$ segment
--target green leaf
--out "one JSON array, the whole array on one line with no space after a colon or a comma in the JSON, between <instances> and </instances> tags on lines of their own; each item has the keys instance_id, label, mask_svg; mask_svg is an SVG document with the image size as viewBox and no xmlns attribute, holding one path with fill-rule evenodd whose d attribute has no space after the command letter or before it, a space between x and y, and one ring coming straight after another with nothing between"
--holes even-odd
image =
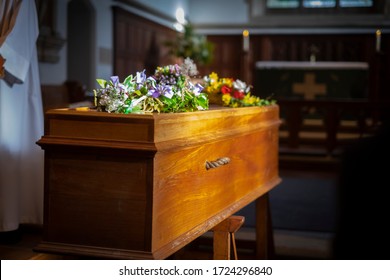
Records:
<instances>
[{"instance_id":1,"label":"green leaf","mask_svg":"<svg viewBox=\"0 0 390 280\"><path fill-rule=\"evenodd\" d=\"M96 79L97 83L103 88L105 88L107 84L107 81L103 79Z\"/></svg>"},{"instance_id":2,"label":"green leaf","mask_svg":"<svg viewBox=\"0 0 390 280\"><path fill-rule=\"evenodd\" d=\"M123 83L124 85L128 86L132 85L134 77L132 76L134 75L130 75L126 77Z\"/></svg>"}]
</instances>

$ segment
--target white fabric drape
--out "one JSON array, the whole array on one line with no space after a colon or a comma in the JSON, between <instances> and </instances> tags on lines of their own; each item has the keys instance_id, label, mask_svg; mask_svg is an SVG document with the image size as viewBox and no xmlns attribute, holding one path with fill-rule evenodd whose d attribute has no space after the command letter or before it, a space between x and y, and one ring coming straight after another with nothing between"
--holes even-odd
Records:
<instances>
[{"instance_id":1,"label":"white fabric drape","mask_svg":"<svg viewBox=\"0 0 390 280\"><path fill-rule=\"evenodd\" d=\"M11 32L15 23L18 12L20 7L21 1L22 0L0 0L0 47L1 47L9 33ZM4 77L4 69L3 65L5 61L3 57L0 54L0 78Z\"/></svg>"},{"instance_id":2,"label":"white fabric drape","mask_svg":"<svg viewBox=\"0 0 390 280\"><path fill-rule=\"evenodd\" d=\"M21 2L21 0L0 0L0 47L4 42L5 40L8 35L12 30L16 20L20 6Z\"/></svg>"},{"instance_id":3,"label":"white fabric drape","mask_svg":"<svg viewBox=\"0 0 390 280\"><path fill-rule=\"evenodd\" d=\"M38 64L36 48L36 42L38 35L38 22L34 0L23 0L13 29L0 48L0 53L6 60L4 67L19 83L11 85L0 78L0 231L9 231L17 229L20 223L42 224L43 220L43 151L36 144L43 134L43 113Z\"/></svg>"}]
</instances>

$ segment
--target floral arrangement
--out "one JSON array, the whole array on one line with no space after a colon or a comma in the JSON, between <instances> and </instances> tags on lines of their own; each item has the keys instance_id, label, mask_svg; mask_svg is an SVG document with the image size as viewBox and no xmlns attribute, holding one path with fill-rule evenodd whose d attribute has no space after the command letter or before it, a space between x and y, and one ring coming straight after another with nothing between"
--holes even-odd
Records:
<instances>
[{"instance_id":1,"label":"floral arrangement","mask_svg":"<svg viewBox=\"0 0 390 280\"><path fill-rule=\"evenodd\" d=\"M248 85L244 82L238 79L228 78L223 78L219 77L217 73L213 72L204 78L204 93L206 93L211 100L218 100L215 102L230 107L236 107L259 106L263 106L275 104L275 100L270 100L269 98L263 99L259 97L251 95L251 90L252 86Z\"/></svg>"},{"instance_id":2,"label":"floral arrangement","mask_svg":"<svg viewBox=\"0 0 390 280\"><path fill-rule=\"evenodd\" d=\"M208 109L208 99L206 94L202 92L204 87L200 84L192 84L190 77L197 74L197 70L196 66L191 59L186 59L182 65L169 65L157 68L152 76L147 77L144 70L141 72L137 72L135 76L130 75L122 82L120 82L118 76L112 76L109 81L101 79L96 79L101 88L94 90L95 100L95 104L99 111L105 111L111 113L122 113L126 114L131 113L166 112L184 112L202 110Z\"/></svg>"}]
</instances>

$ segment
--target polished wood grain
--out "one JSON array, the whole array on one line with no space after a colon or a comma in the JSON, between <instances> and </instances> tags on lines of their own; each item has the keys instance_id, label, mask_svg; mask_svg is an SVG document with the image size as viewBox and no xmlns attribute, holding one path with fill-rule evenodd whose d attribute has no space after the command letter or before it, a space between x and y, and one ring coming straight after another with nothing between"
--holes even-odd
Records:
<instances>
[{"instance_id":1,"label":"polished wood grain","mask_svg":"<svg viewBox=\"0 0 390 280\"><path fill-rule=\"evenodd\" d=\"M57 109L46 112L45 135L37 142L45 151L45 196L44 235L43 242L35 249L42 252L92 256L108 258L135 259L164 259L229 217L237 211L268 192L280 182L278 171L278 130L280 123L278 105L269 107L235 108L214 107L207 111L172 114L125 115L91 111L79 111L68 109ZM223 157L229 157L229 163L213 169L206 169L206 163Z\"/></svg>"}]
</instances>

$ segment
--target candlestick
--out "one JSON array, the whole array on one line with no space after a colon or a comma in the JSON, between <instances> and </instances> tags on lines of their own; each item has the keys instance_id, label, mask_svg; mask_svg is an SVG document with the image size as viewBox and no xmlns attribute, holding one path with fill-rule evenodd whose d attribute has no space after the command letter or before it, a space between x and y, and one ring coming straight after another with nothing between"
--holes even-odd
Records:
<instances>
[{"instance_id":1,"label":"candlestick","mask_svg":"<svg viewBox=\"0 0 390 280\"><path fill-rule=\"evenodd\" d=\"M376 30L376 52L380 52L381 50L381 30L377 29L379 30Z\"/></svg>"},{"instance_id":2,"label":"candlestick","mask_svg":"<svg viewBox=\"0 0 390 280\"><path fill-rule=\"evenodd\" d=\"M245 29L242 34L243 34L243 50L244 52L248 52L249 50L249 31Z\"/></svg>"}]
</instances>

